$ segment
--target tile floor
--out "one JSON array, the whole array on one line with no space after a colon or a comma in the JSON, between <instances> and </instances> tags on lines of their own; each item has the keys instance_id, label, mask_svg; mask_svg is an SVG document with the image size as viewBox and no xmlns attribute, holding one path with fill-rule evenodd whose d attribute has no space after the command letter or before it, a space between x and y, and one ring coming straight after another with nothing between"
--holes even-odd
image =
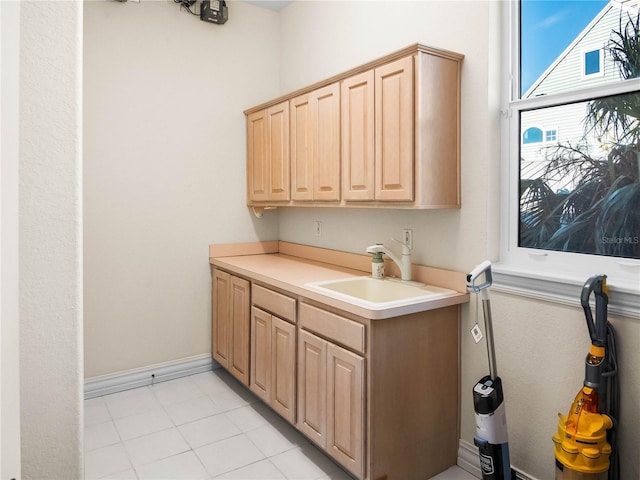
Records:
<instances>
[{"instance_id":1,"label":"tile floor","mask_svg":"<svg viewBox=\"0 0 640 480\"><path fill-rule=\"evenodd\" d=\"M201 479L268 480L272 479L351 480L350 476L222 369L91 399L85 401L85 479L155 480L170 479L182 480ZM456 466L437 476L434 480L474 480L475 478Z\"/></svg>"}]
</instances>

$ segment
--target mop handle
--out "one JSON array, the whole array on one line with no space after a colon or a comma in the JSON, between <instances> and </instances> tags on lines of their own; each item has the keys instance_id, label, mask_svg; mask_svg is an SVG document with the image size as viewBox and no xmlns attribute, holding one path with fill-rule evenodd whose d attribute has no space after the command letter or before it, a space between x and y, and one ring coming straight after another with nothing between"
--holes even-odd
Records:
<instances>
[{"instance_id":1,"label":"mop handle","mask_svg":"<svg viewBox=\"0 0 640 480\"><path fill-rule=\"evenodd\" d=\"M491 308L488 295L486 295L487 298L482 298L484 316L486 335L487 349L489 368L489 372L491 379L495 381L498 376L494 343L494 339L493 330Z\"/></svg>"},{"instance_id":2,"label":"mop handle","mask_svg":"<svg viewBox=\"0 0 640 480\"><path fill-rule=\"evenodd\" d=\"M494 344L492 318L488 289L492 284L491 262L487 260L475 267L467 276L467 287L468 291L481 294L483 309L487 343L487 350L488 356L490 377L493 381L498 377Z\"/></svg>"}]
</instances>

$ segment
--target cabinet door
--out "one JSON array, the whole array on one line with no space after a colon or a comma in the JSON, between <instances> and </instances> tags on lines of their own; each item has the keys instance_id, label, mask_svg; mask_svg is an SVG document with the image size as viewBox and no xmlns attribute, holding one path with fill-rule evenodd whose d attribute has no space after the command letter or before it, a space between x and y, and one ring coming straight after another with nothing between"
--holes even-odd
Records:
<instances>
[{"instance_id":1,"label":"cabinet door","mask_svg":"<svg viewBox=\"0 0 640 480\"><path fill-rule=\"evenodd\" d=\"M313 200L328 201L340 200L340 90L338 82L313 91L310 95L313 133L312 137L313 157Z\"/></svg>"},{"instance_id":2,"label":"cabinet door","mask_svg":"<svg viewBox=\"0 0 640 480\"><path fill-rule=\"evenodd\" d=\"M268 200L269 190L269 167L267 155L267 119L266 110L262 110L248 115L247 120L247 191L248 199L254 201L264 201Z\"/></svg>"},{"instance_id":3,"label":"cabinet door","mask_svg":"<svg viewBox=\"0 0 640 480\"><path fill-rule=\"evenodd\" d=\"M228 369L235 377L246 385L249 385L249 353L250 311L250 282L244 279L231 275L230 278L230 298L229 302L230 306L231 328L230 344L231 354Z\"/></svg>"},{"instance_id":4,"label":"cabinet door","mask_svg":"<svg viewBox=\"0 0 640 480\"><path fill-rule=\"evenodd\" d=\"M289 102L283 102L267 109L267 155L269 168L268 173L269 188L268 191L268 200L281 201L286 201L290 199L290 171L289 142Z\"/></svg>"},{"instance_id":5,"label":"cabinet door","mask_svg":"<svg viewBox=\"0 0 640 480\"><path fill-rule=\"evenodd\" d=\"M328 399L327 414L327 452L358 477L362 479L364 468L364 372L364 358L332 344L328 344L327 357L328 366L327 379L327 395Z\"/></svg>"},{"instance_id":6,"label":"cabinet door","mask_svg":"<svg viewBox=\"0 0 640 480\"><path fill-rule=\"evenodd\" d=\"M311 125L311 106L309 100L310 95L306 94L295 98L290 101L290 122L291 126L290 133L291 146L290 150L292 191L291 196L293 200L302 201L309 201L313 200L313 171L312 142L311 137L313 133L313 129Z\"/></svg>"},{"instance_id":7,"label":"cabinet door","mask_svg":"<svg viewBox=\"0 0 640 480\"><path fill-rule=\"evenodd\" d=\"M295 423L295 359L295 345L296 329L294 325L272 315L271 342L271 394L270 403L272 408L291 423Z\"/></svg>"},{"instance_id":8,"label":"cabinet door","mask_svg":"<svg viewBox=\"0 0 640 480\"><path fill-rule=\"evenodd\" d=\"M340 199L340 96L339 83L334 83L295 98L290 102L292 191L292 199L300 201L336 201Z\"/></svg>"},{"instance_id":9,"label":"cabinet door","mask_svg":"<svg viewBox=\"0 0 640 480\"><path fill-rule=\"evenodd\" d=\"M271 387L271 363L270 359L271 351L271 338L272 319L271 315L253 306L251 312L251 378L250 389L265 402L269 403Z\"/></svg>"},{"instance_id":10,"label":"cabinet door","mask_svg":"<svg viewBox=\"0 0 640 480\"><path fill-rule=\"evenodd\" d=\"M220 270L214 269L213 274L212 297L212 352L213 358L225 368L228 369L231 355L230 341L232 325L229 299L231 275Z\"/></svg>"},{"instance_id":11,"label":"cabinet door","mask_svg":"<svg viewBox=\"0 0 640 480\"><path fill-rule=\"evenodd\" d=\"M374 110L374 73L372 69L344 80L341 85L342 175L342 198L349 201L359 201L374 200Z\"/></svg>"},{"instance_id":12,"label":"cabinet door","mask_svg":"<svg viewBox=\"0 0 640 480\"><path fill-rule=\"evenodd\" d=\"M413 57L407 57L375 69L375 200L400 201L413 201L414 191L414 92Z\"/></svg>"},{"instance_id":13,"label":"cabinet door","mask_svg":"<svg viewBox=\"0 0 640 480\"><path fill-rule=\"evenodd\" d=\"M327 342L305 331L299 331L298 358L298 428L322 448L326 448L327 394L326 390L327 382Z\"/></svg>"}]
</instances>

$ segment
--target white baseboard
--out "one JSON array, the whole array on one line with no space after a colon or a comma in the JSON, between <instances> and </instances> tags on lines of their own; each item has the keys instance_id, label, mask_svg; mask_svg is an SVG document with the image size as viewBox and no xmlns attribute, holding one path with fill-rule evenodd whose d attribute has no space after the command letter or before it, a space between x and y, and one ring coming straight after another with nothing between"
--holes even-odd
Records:
<instances>
[{"instance_id":1,"label":"white baseboard","mask_svg":"<svg viewBox=\"0 0 640 480\"><path fill-rule=\"evenodd\" d=\"M478 478L482 478L482 476L480 468L478 448L474 445L460 438L459 445L457 463L458 466L470 474Z\"/></svg>"},{"instance_id":2,"label":"white baseboard","mask_svg":"<svg viewBox=\"0 0 640 480\"><path fill-rule=\"evenodd\" d=\"M466 471L470 474L478 478L482 478L482 474L480 468L479 457L479 453L478 449L475 445L468 442L466 440L460 439L458 452L457 465L462 469ZM538 480L522 472L514 469L516 474L516 480Z\"/></svg>"},{"instance_id":3,"label":"white baseboard","mask_svg":"<svg viewBox=\"0 0 640 480\"><path fill-rule=\"evenodd\" d=\"M181 377L209 371L216 368L220 368L219 364L212 360L211 354L203 354L178 360L120 372L90 378L85 380L84 387L84 398L87 399L113 393L174 379Z\"/></svg>"}]
</instances>

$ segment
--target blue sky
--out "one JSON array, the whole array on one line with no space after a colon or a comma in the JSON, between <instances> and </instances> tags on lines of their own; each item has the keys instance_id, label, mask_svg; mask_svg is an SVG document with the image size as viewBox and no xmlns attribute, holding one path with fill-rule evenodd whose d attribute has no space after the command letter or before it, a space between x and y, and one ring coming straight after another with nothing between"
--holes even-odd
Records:
<instances>
[{"instance_id":1,"label":"blue sky","mask_svg":"<svg viewBox=\"0 0 640 480\"><path fill-rule=\"evenodd\" d=\"M589 23L604 7L609 1L597 0L522 0L521 21L522 48L521 53L521 80L522 92L526 91L535 81L555 60Z\"/></svg>"}]
</instances>

